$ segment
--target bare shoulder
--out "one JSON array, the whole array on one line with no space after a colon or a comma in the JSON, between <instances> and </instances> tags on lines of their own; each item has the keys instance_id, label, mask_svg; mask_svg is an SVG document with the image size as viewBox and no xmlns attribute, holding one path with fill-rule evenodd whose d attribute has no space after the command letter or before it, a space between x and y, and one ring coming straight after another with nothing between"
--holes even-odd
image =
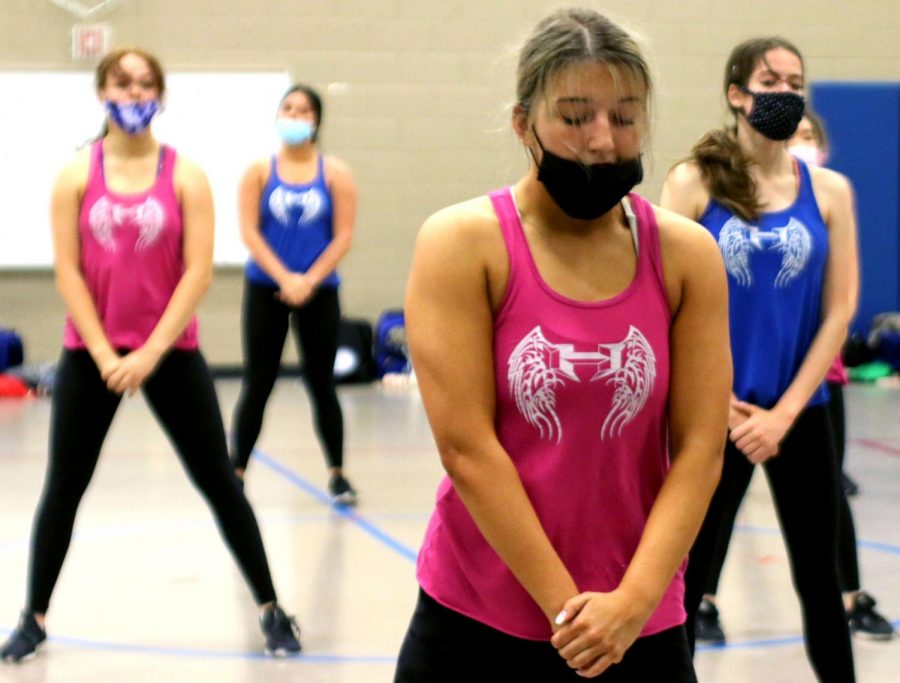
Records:
<instances>
[{"instance_id":1,"label":"bare shoulder","mask_svg":"<svg viewBox=\"0 0 900 683\"><path fill-rule=\"evenodd\" d=\"M339 158L327 154L324 158L324 165L326 174L331 178L342 177L352 177L352 172L350 166L346 162Z\"/></svg>"},{"instance_id":2,"label":"bare shoulder","mask_svg":"<svg viewBox=\"0 0 900 683\"><path fill-rule=\"evenodd\" d=\"M91 147L87 146L78 150L74 156L61 168L57 178L56 185L59 187L83 189L86 185L90 167L91 157Z\"/></svg>"},{"instance_id":3,"label":"bare shoulder","mask_svg":"<svg viewBox=\"0 0 900 683\"><path fill-rule=\"evenodd\" d=\"M676 164L669 172L666 177L663 189L661 201L662 205L692 219L699 218L709 201L709 196L700 167L694 160L688 160Z\"/></svg>"},{"instance_id":4,"label":"bare shoulder","mask_svg":"<svg viewBox=\"0 0 900 683\"><path fill-rule=\"evenodd\" d=\"M666 181L681 189L694 187L698 184L702 185L703 180L702 173L698 164L693 160L685 160L674 165L669 171L666 177Z\"/></svg>"},{"instance_id":5,"label":"bare shoulder","mask_svg":"<svg viewBox=\"0 0 900 683\"><path fill-rule=\"evenodd\" d=\"M704 227L676 212L662 207L653 206L659 230L661 255L663 264L663 272L670 308L673 313L680 309L685 293L709 286L714 286L717 281L724 282L724 264L716 242L712 236Z\"/></svg>"},{"instance_id":6,"label":"bare shoulder","mask_svg":"<svg viewBox=\"0 0 900 683\"><path fill-rule=\"evenodd\" d=\"M180 154L175 159L174 178L176 186L186 189L196 189L209 186L207 176L203 168L191 159Z\"/></svg>"},{"instance_id":7,"label":"bare shoulder","mask_svg":"<svg viewBox=\"0 0 900 683\"><path fill-rule=\"evenodd\" d=\"M830 203L848 201L852 198L853 191L851 181L844 175L831 169L815 166L808 166L814 191L818 199L827 199Z\"/></svg>"},{"instance_id":8,"label":"bare shoulder","mask_svg":"<svg viewBox=\"0 0 900 683\"><path fill-rule=\"evenodd\" d=\"M433 214L422 224L417 241L424 246L431 248L452 251L470 255L488 255L494 247L503 247L502 236L498 228L498 220L488 197L482 196L444 208Z\"/></svg>"},{"instance_id":9,"label":"bare shoulder","mask_svg":"<svg viewBox=\"0 0 900 683\"><path fill-rule=\"evenodd\" d=\"M710 232L697 222L669 209L654 205L653 209L659 228L660 242L663 253L664 259L668 256L679 259L688 259L692 257L712 255L719 255L718 247Z\"/></svg>"}]
</instances>

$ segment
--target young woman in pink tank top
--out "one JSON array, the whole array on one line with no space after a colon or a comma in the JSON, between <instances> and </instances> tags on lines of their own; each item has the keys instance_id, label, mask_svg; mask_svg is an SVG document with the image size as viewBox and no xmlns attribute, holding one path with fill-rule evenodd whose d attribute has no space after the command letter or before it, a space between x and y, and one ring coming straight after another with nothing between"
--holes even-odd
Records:
<instances>
[{"instance_id":1,"label":"young woman in pink tank top","mask_svg":"<svg viewBox=\"0 0 900 683\"><path fill-rule=\"evenodd\" d=\"M554 13L540 22L520 52L513 126L529 160L528 173L512 187L444 209L427 220L418 237L406 301L410 349L439 453L447 472L418 559L419 601L400 654L395 681L527 680L562 681L602 675L602 681L695 681L684 626L682 565L719 476L731 377L725 275L714 240L696 224L653 206L629 190L642 179L640 156L647 134L651 84L647 66L632 37L593 10L569 9Z\"/></svg>"},{"instance_id":2,"label":"young woman in pink tank top","mask_svg":"<svg viewBox=\"0 0 900 683\"><path fill-rule=\"evenodd\" d=\"M113 51L99 63L96 76L97 93L108 114L102 135L64 168L53 191L51 209L57 285L69 311L52 404L49 469L33 528L27 602L18 625L0 650L2 661L20 661L33 655L46 638L44 618L70 542L78 506L94 472L107 431L123 396L141 390L173 443L192 480L205 497L260 609L260 621L269 654L296 654L300 649L296 624L278 605L257 522L229 463L222 420L211 376L198 348L195 310L212 277L213 211L211 194L204 172L155 139L149 127L164 92L164 75L156 58L140 49L130 48Z\"/></svg>"}]
</instances>

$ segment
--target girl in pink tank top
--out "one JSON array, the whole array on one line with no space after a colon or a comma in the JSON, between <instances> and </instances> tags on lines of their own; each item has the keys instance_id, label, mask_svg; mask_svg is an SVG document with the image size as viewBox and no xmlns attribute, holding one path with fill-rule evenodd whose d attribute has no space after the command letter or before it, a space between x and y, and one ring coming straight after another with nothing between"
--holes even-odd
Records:
<instances>
[{"instance_id":1,"label":"girl in pink tank top","mask_svg":"<svg viewBox=\"0 0 900 683\"><path fill-rule=\"evenodd\" d=\"M300 649L296 624L278 605L257 521L230 466L221 415L211 377L198 347L195 308L210 282L212 267L213 217L211 193L203 172L154 139L149 126L164 90L164 75L155 57L141 50L129 47L106 55L97 68L97 91L109 114L101 137L64 169L54 189L51 210L54 237L56 282L69 311L52 403L48 474L34 521L26 605L18 625L0 649L0 661L22 661L46 641L45 617L71 538L78 507L99 459L101 447L123 396L141 390L172 441L185 468L211 508L259 606L266 653L295 655Z\"/></svg>"},{"instance_id":2,"label":"girl in pink tank top","mask_svg":"<svg viewBox=\"0 0 900 683\"><path fill-rule=\"evenodd\" d=\"M400 655L395 681L489 680L574 680L603 674L603 681L695 681L684 629L682 569L719 474L731 377L724 270L714 241L697 225L656 208L629 190L642 178L640 154L646 135L650 80L647 67L630 35L590 10L572 9L553 13L539 24L521 51L513 127L533 163L515 186L443 210L426 221L418 238L406 301L409 342L425 405L447 477L442 481L418 560L419 601Z\"/></svg>"}]
</instances>

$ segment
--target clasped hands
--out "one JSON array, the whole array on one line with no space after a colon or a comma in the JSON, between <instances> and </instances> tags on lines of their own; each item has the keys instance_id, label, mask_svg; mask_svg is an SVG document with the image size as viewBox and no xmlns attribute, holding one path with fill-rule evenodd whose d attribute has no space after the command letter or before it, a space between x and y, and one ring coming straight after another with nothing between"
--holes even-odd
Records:
<instances>
[{"instance_id":1,"label":"clasped hands","mask_svg":"<svg viewBox=\"0 0 900 683\"><path fill-rule=\"evenodd\" d=\"M653 606L644 605L641 600L619 588L609 593L589 592L582 593L567 600L553 624L554 634L550 641L570 667L576 670L577 674L589 679L598 676L611 666L621 661L628 648L634 643L653 610Z\"/></svg>"}]
</instances>

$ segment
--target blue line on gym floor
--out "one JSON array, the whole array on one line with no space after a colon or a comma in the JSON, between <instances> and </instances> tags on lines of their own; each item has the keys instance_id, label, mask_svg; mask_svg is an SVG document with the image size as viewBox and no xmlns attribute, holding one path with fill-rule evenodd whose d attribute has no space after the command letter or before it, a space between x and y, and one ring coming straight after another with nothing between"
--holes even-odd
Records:
<instances>
[{"instance_id":1,"label":"blue line on gym floor","mask_svg":"<svg viewBox=\"0 0 900 683\"><path fill-rule=\"evenodd\" d=\"M352 509L332 504L328 494L271 456L255 449L254 457L291 484L332 509L379 542L411 562L416 560L416 551L397 540ZM193 658L257 660L267 660L272 659L261 653L222 651L137 645L63 636L49 636L49 642L85 649L152 655ZM285 661L303 663L364 664L395 664L395 655L385 656L305 654ZM803 642L803 636L788 636L727 643L723 645L699 645L697 651L702 652L747 649L757 649L797 645ZM868 541L858 541L858 547L894 555L900 555L900 546ZM734 528L737 532L765 535L780 535L780 530L762 527L738 526ZM17 540L0 543L0 551L27 548L27 542ZM307 521L315 515L304 514L285 517L284 521ZM100 533L117 533L120 529L116 527ZM9 634L11 629L0 627L0 633ZM896 628L900 628L900 619L891 624Z\"/></svg>"}]
</instances>

